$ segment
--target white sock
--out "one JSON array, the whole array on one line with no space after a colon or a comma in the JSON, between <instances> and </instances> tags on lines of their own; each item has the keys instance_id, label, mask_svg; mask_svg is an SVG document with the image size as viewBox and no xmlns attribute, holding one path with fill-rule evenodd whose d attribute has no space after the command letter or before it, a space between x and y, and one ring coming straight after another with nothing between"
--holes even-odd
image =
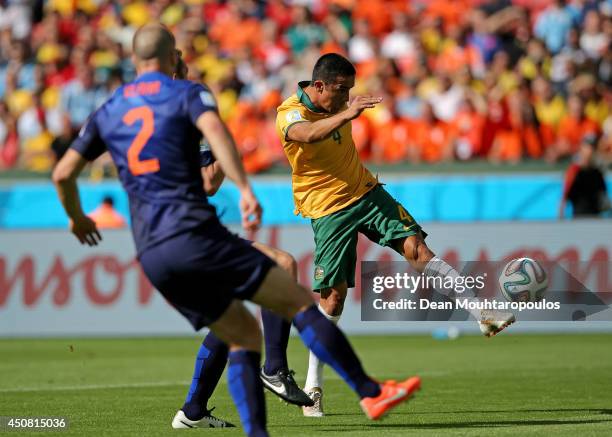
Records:
<instances>
[{"instance_id":1,"label":"white sock","mask_svg":"<svg viewBox=\"0 0 612 437\"><path fill-rule=\"evenodd\" d=\"M455 279L461 275L450 265L440 258L434 256L426 265L423 272L427 277L441 277L444 282L444 278L453 278L453 283L456 283ZM462 292L455 291L457 297L464 298L478 303L479 299L475 295L474 291L470 288L467 288ZM481 311L477 309L470 309L469 312L479 321L481 316ZM446 296L449 296L449 290L443 288L441 289L436 289L437 292Z\"/></svg>"},{"instance_id":2,"label":"white sock","mask_svg":"<svg viewBox=\"0 0 612 437\"><path fill-rule=\"evenodd\" d=\"M311 350L309 357L309 363L306 381L305 384L304 391L309 392L307 391L313 388L316 387L322 388L323 384L323 371L324 363L320 361ZM340 315L336 316L332 316L326 313L319 303L318 310L329 320L333 323L337 325L340 319Z\"/></svg>"}]
</instances>

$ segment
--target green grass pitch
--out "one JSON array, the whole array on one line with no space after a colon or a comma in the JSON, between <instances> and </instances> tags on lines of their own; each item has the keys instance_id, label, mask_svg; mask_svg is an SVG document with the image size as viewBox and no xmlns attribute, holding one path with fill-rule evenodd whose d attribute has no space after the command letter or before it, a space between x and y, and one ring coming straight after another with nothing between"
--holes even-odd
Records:
<instances>
[{"instance_id":1,"label":"green grass pitch","mask_svg":"<svg viewBox=\"0 0 612 437\"><path fill-rule=\"evenodd\" d=\"M304 418L296 407L286 405L267 392L269 430L273 436L374 436L435 435L488 436L545 435L566 436L612 435L612 335L515 335L504 333L497 338L465 337L452 341L437 341L425 336L351 337L352 342L369 372L379 378L395 378L417 374L422 376L423 388L416 397L379 422L369 422L360 411L356 397L331 371L326 371L327 382L324 403L328 415L322 419ZM171 418L182 404L191 376L193 362L200 340L196 338L158 338L154 339L94 339L0 340L0 416L67 416L70 428L54 435L145 436L191 435L226 436L241 435L241 429L193 430L174 431L170 427ZM230 398L224 376L210 405L216 406L215 415L237 423L239 419ZM297 372L298 382L303 383L308 355L297 338L292 338L289 351L290 364ZM28 435L22 431L12 435Z\"/></svg>"}]
</instances>

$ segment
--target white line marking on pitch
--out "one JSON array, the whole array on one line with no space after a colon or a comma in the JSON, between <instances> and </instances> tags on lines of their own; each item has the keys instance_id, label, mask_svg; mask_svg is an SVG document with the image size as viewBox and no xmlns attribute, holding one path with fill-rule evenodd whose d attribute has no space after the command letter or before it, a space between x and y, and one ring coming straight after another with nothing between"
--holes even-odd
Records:
<instances>
[{"instance_id":1,"label":"white line marking on pitch","mask_svg":"<svg viewBox=\"0 0 612 437\"><path fill-rule=\"evenodd\" d=\"M181 385L185 386L189 385L189 381L176 381L174 382L147 382L137 383L115 384L78 385L64 386L34 387L1 388L0 389L0 393L47 391L68 391L91 390L107 389L130 388L159 387L168 387Z\"/></svg>"},{"instance_id":2,"label":"white line marking on pitch","mask_svg":"<svg viewBox=\"0 0 612 437\"><path fill-rule=\"evenodd\" d=\"M113 389L132 388L162 387L183 386L189 386L190 382L186 381L163 382L158 382L127 383L123 384L105 384L58 386L38 387L27 387L5 388L0 388L0 393L38 392L70 391L91 390ZM419 376L431 377L448 375L454 372L442 370L418 372ZM326 379L337 380L341 379L337 374L326 375ZM394 375L396 378L407 377L407 375ZM226 381L221 380L220 385Z\"/></svg>"}]
</instances>

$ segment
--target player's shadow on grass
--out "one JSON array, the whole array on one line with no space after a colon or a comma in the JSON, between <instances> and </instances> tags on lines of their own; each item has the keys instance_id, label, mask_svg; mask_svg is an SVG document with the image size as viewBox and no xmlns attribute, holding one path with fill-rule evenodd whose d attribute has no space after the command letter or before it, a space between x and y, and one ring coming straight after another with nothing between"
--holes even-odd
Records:
<instances>
[{"instance_id":1,"label":"player's shadow on grass","mask_svg":"<svg viewBox=\"0 0 612 437\"><path fill-rule=\"evenodd\" d=\"M612 409L600 408L559 408L555 409L519 409L497 410L465 410L447 411L417 412L414 414L423 415L458 414L468 414L475 413L479 414L486 413L488 414L493 413L519 413L523 412L528 413L548 413L565 412L588 413L598 413L604 415L612 415ZM363 415L360 413L330 413L325 416L354 416L358 417Z\"/></svg>"},{"instance_id":2,"label":"player's shadow on grass","mask_svg":"<svg viewBox=\"0 0 612 437\"><path fill-rule=\"evenodd\" d=\"M497 410L468 410L446 411L424 412L417 413L422 415L433 414L437 415L442 414L448 414L481 413L518 413L522 412L529 413L545 413L566 412L589 413L598 413L604 415L612 415L612 409L600 408L559 408L555 409L519 409Z\"/></svg>"},{"instance_id":3,"label":"player's shadow on grass","mask_svg":"<svg viewBox=\"0 0 612 437\"><path fill-rule=\"evenodd\" d=\"M405 424L392 423L386 424L383 422L364 424L341 424L334 428L317 428L317 432L341 432L342 428L346 429L367 427L374 429L410 429L414 430L423 429L479 428L496 427L525 426L547 426L592 424L605 423L611 423L612 419L575 419L565 420L561 418L557 419L538 419L516 420L482 421L446 422L424 423L403 423ZM489 413L511 413L520 412L543 413L568 412L599 414L604 415L612 415L612 409L598 408L562 408L558 409L525 409L503 410L463 411L455 411L424 413L415 413L416 415L431 414L436 414ZM347 414L339 413L327 415L330 416L362 416L356 412Z\"/></svg>"},{"instance_id":4,"label":"player's shadow on grass","mask_svg":"<svg viewBox=\"0 0 612 437\"><path fill-rule=\"evenodd\" d=\"M612 419L594 420L552 420L514 420L510 421L506 420L496 421L450 422L446 423L439 422L437 423L426 423L416 424L412 423L400 424L385 424L384 422L364 424L343 424L336 427L327 429L318 427L317 432L333 432L337 433L344 428L361 428L368 427L375 431L376 428L381 429L403 429L407 430L430 429L476 428L496 428L516 426L548 426L594 424L612 422Z\"/></svg>"}]
</instances>

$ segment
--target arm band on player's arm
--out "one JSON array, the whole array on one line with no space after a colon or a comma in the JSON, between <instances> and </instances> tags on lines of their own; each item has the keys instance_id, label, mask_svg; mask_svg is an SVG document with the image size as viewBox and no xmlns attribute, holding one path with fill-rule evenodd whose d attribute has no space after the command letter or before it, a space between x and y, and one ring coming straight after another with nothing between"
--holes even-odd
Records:
<instances>
[{"instance_id":1,"label":"arm band on player's arm","mask_svg":"<svg viewBox=\"0 0 612 437\"><path fill-rule=\"evenodd\" d=\"M100 136L95 117L97 113L94 113L86 122L81 129L77 137L70 146L73 149L83 156L87 161L93 161L106 151L106 147Z\"/></svg>"},{"instance_id":2,"label":"arm band on player's arm","mask_svg":"<svg viewBox=\"0 0 612 437\"><path fill-rule=\"evenodd\" d=\"M213 164L213 163L217 161L209 145L204 138L200 145L200 167L202 168L207 167Z\"/></svg>"},{"instance_id":3,"label":"arm band on player's arm","mask_svg":"<svg viewBox=\"0 0 612 437\"><path fill-rule=\"evenodd\" d=\"M206 151L202 152L201 150L200 155L200 167L202 168L207 167L211 165L215 162L216 162L216 158L214 156L211 151Z\"/></svg>"}]
</instances>

